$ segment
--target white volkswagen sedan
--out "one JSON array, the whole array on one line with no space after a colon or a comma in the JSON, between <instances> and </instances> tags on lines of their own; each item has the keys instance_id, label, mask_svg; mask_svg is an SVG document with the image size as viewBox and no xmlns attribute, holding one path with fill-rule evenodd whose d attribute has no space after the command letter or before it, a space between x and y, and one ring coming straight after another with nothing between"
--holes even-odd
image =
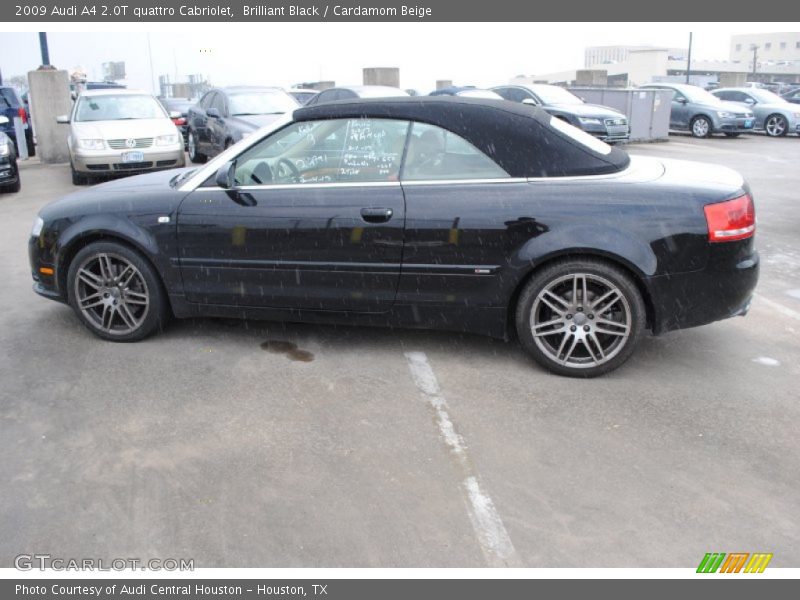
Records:
<instances>
[{"instance_id":1,"label":"white volkswagen sedan","mask_svg":"<svg viewBox=\"0 0 800 600\"><path fill-rule=\"evenodd\" d=\"M70 125L68 143L73 183L77 185L88 183L94 178L139 173L186 166L182 137L167 112L154 96L145 92L119 89L85 91L77 98L70 115L58 116L58 122Z\"/></svg>"}]
</instances>

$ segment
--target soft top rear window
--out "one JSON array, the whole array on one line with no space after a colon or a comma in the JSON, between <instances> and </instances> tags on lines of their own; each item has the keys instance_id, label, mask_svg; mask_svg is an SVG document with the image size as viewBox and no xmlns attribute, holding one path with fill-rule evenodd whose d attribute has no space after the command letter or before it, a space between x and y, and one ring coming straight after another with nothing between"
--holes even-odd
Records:
<instances>
[{"instance_id":1,"label":"soft top rear window","mask_svg":"<svg viewBox=\"0 0 800 600\"><path fill-rule=\"evenodd\" d=\"M557 117L551 117L550 124L553 128L564 134L589 149L597 153L604 155L610 154L612 149L611 146L578 128Z\"/></svg>"}]
</instances>

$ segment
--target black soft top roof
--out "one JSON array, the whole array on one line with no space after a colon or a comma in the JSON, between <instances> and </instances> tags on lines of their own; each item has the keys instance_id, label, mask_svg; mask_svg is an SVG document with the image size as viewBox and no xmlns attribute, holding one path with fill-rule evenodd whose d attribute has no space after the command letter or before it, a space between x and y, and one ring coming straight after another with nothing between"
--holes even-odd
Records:
<instances>
[{"instance_id":1,"label":"black soft top roof","mask_svg":"<svg viewBox=\"0 0 800 600\"><path fill-rule=\"evenodd\" d=\"M573 176L614 173L626 168L631 160L626 153L614 147L608 155L597 152L550 125L551 116L542 109L529 105L507 101L444 96L436 97L409 97L344 100L298 108L292 115L297 121L340 118L386 118L416 121L435 125L460 135L493 159L513 177Z\"/></svg>"}]
</instances>

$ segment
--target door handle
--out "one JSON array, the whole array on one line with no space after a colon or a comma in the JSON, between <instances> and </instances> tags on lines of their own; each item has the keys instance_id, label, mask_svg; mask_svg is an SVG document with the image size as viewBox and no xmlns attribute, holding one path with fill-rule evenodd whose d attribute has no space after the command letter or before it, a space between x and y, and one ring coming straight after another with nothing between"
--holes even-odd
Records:
<instances>
[{"instance_id":1,"label":"door handle","mask_svg":"<svg viewBox=\"0 0 800 600\"><path fill-rule=\"evenodd\" d=\"M370 223L388 222L393 216L393 210L390 208L378 208L366 207L361 209L361 215L363 220Z\"/></svg>"}]
</instances>

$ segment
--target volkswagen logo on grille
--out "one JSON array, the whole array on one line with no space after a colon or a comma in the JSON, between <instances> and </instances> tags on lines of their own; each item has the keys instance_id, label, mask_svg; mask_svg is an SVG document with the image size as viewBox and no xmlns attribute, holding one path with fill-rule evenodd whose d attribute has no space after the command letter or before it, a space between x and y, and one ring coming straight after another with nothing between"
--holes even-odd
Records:
<instances>
[{"instance_id":1,"label":"volkswagen logo on grille","mask_svg":"<svg viewBox=\"0 0 800 600\"><path fill-rule=\"evenodd\" d=\"M129 148L135 148L136 146L136 140L133 138L129 138L125 140L125 145Z\"/></svg>"}]
</instances>

